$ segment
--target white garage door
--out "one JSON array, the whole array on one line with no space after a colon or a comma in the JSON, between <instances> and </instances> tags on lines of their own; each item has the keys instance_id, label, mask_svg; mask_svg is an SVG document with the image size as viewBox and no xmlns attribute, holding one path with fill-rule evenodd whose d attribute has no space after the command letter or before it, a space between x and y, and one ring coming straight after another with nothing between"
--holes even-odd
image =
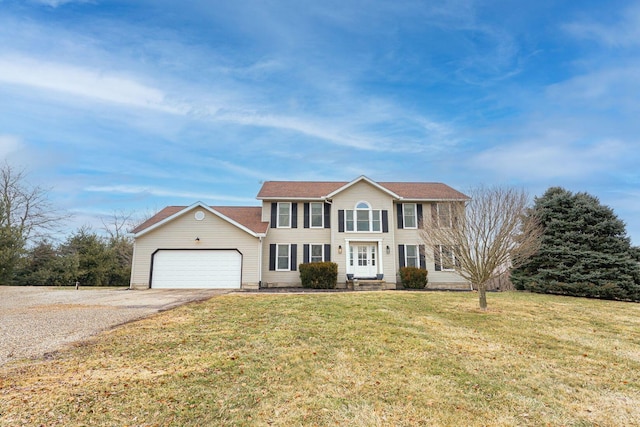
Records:
<instances>
[{"instance_id":1,"label":"white garage door","mask_svg":"<svg viewBox=\"0 0 640 427\"><path fill-rule=\"evenodd\" d=\"M241 288L241 270L242 258L240 252L233 250L160 250L153 256L152 288L160 288L171 289L180 288L184 289L191 288Z\"/></svg>"}]
</instances>

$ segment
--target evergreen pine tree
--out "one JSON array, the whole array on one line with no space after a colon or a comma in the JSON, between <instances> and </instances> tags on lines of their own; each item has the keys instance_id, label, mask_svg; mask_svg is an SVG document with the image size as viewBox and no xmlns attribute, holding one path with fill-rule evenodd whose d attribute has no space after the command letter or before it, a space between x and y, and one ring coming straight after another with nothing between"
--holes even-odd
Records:
<instances>
[{"instance_id":1,"label":"evergreen pine tree","mask_svg":"<svg viewBox=\"0 0 640 427\"><path fill-rule=\"evenodd\" d=\"M512 279L517 288L539 292L627 300L640 300L640 267L636 258L636 248L632 248L626 233L624 222L617 218L612 209L601 204L597 198L585 193L573 193L562 188L552 187L541 197L536 199L531 214L536 216L544 229L540 250L521 267L512 271Z\"/></svg>"}]
</instances>

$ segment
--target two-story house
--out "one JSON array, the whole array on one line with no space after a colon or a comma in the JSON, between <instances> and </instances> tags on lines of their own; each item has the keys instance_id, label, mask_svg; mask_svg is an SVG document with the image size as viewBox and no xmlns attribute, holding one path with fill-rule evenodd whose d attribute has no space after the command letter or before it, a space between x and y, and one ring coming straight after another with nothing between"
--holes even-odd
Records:
<instances>
[{"instance_id":1,"label":"two-story house","mask_svg":"<svg viewBox=\"0 0 640 427\"><path fill-rule=\"evenodd\" d=\"M358 281L375 280L387 289L395 289L398 283L397 274L400 267L413 266L429 270L429 288L470 289L468 284L455 272L443 269L435 260L454 254L442 247L426 247L420 236L421 223L426 220L438 222L439 226L452 226L452 203L464 203L468 197L443 183L376 182L362 176L350 182L269 181L264 183L257 197L263 204L259 207L212 207L199 203L189 206L169 206L133 230L135 239L131 281L131 288L236 288L249 289L301 286L298 265L306 262L331 261L338 264L338 287L344 287L354 279Z\"/></svg>"}]
</instances>

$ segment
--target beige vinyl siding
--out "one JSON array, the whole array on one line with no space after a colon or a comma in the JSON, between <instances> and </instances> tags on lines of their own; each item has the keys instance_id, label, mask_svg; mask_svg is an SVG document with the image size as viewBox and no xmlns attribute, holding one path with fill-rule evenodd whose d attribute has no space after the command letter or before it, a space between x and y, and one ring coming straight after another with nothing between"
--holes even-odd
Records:
<instances>
[{"instance_id":1,"label":"beige vinyl siding","mask_svg":"<svg viewBox=\"0 0 640 427\"><path fill-rule=\"evenodd\" d=\"M259 280L259 262L260 240L217 216L199 207L196 207L169 222L137 238L134 247L134 254L132 266L131 288L144 289L149 288L152 254L158 249L238 249L242 255L242 288L257 288ZM206 217L200 221L195 220L194 215L197 210L204 211ZM197 236L200 240L196 241Z\"/></svg>"},{"instance_id":2,"label":"beige vinyl siding","mask_svg":"<svg viewBox=\"0 0 640 427\"><path fill-rule=\"evenodd\" d=\"M265 287L301 286L300 276L298 267L303 261L303 244L330 244L331 230L326 228L304 228L304 213L303 202L298 201L298 228L269 228L263 246L263 260L262 264L263 280ZM269 271L269 249L271 244L297 244L297 260L296 271ZM338 251L332 246L331 253L331 260L334 261ZM267 202L268 208L270 210L271 203Z\"/></svg>"},{"instance_id":3,"label":"beige vinyl siding","mask_svg":"<svg viewBox=\"0 0 640 427\"><path fill-rule=\"evenodd\" d=\"M334 196L331 217L333 240L332 250L338 257L334 260L338 265L338 282L339 286L346 281L348 253L347 241L369 241L376 243L381 239L380 252L378 256L378 262L382 262L384 281L395 282L397 267L394 259L396 255L394 234L393 205L393 199L389 194L362 180ZM379 232L338 232L338 210L354 210L357 203L362 201L368 202L373 210L388 210L388 223L389 233ZM337 255L337 249L339 245L343 247L343 254ZM390 249L390 254L385 253L388 245Z\"/></svg>"}]
</instances>

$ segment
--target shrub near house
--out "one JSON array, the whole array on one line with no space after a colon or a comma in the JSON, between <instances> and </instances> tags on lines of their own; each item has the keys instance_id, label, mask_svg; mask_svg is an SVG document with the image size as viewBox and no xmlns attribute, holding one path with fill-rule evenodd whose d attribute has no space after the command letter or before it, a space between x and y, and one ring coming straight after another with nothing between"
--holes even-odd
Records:
<instances>
[{"instance_id":1,"label":"shrub near house","mask_svg":"<svg viewBox=\"0 0 640 427\"><path fill-rule=\"evenodd\" d=\"M330 262L316 262L312 263L300 264L299 268L300 272L301 283L304 288L325 289L332 289L336 288L337 283L338 267L336 263Z\"/></svg>"}]
</instances>

